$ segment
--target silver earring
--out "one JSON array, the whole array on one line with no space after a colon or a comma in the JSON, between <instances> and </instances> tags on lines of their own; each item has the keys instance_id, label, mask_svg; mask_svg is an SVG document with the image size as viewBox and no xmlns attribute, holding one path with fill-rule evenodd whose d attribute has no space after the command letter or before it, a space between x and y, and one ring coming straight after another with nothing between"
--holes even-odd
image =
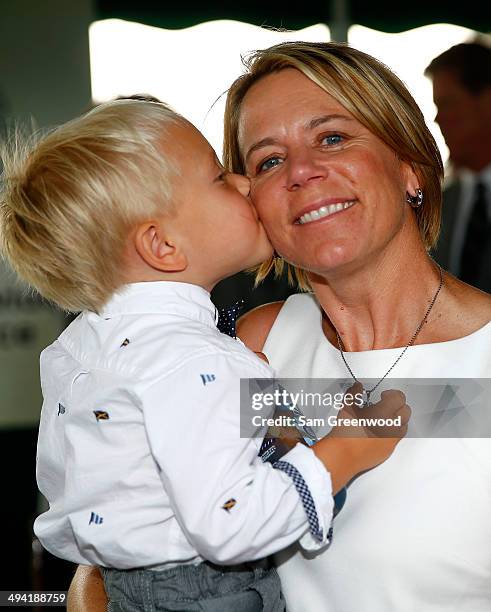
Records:
<instances>
[{"instance_id":1,"label":"silver earring","mask_svg":"<svg viewBox=\"0 0 491 612\"><path fill-rule=\"evenodd\" d=\"M412 208L418 208L422 205L424 200L424 196L423 191L419 188L416 189L416 194L415 196L411 196L408 191L407 193L406 191L406 202L410 204Z\"/></svg>"}]
</instances>

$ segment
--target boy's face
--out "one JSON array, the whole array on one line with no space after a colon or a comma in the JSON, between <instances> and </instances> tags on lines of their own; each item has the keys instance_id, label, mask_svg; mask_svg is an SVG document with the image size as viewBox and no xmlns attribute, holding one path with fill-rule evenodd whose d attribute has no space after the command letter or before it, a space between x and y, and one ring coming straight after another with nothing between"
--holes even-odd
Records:
<instances>
[{"instance_id":1,"label":"boy's face","mask_svg":"<svg viewBox=\"0 0 491 612\"><path fill-rule=\"evenodd\" d=\"M181 172L173 184L173 201L177 215L172 217L172 224L178 230L189 264L190 281L210 289L219 281L235 273L263 262L271 255L272 249L263 227L249 199L249 180L243 176L226 173L219 162L213 149L201 133L192 124L182 123L173 126L168 130L165 141L172 144L174 158Z\"/></svg>"}]
</instances>

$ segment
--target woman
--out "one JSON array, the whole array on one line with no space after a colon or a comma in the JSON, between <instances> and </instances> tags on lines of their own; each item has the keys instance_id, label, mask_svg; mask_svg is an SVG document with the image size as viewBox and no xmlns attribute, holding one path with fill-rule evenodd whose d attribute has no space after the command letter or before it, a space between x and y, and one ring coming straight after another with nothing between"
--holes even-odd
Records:
<instances>
[{"instance_id":1,"label":"woman","mask_svg":"<svg viewBox=\"0 0 491 612\"><path fill-rule=\"evenodd\" d=\"M310 288L314 293L294 296L282 304L266 305L244 316L238 333L253 350L264 351L281 377L373 378L368 394L386 378L485 378L491 375L491 297L442 272L427 254L437 238L440 217L442 165L438 151L418 108L402 83L383 64L354 49L338 44L285 43L253 55L244 74L229 90L225 120L225 160L230 169L247 174L252 180L251 195L278 255L274 264L278 269L287 261L301 288ZM277 561L289 612L390 612L466 610L481 612L491 609L491 449L486 439L411 439L403 440L389 461L350 484L346 505L335 521L332 546L320 555L307 558L295 546L278 556ZM98 580L95 571L83 573L74 595L84 593L84 580ZM97 588L87 590L93 597L102 594Z\"/></svg>"}]
</instances>

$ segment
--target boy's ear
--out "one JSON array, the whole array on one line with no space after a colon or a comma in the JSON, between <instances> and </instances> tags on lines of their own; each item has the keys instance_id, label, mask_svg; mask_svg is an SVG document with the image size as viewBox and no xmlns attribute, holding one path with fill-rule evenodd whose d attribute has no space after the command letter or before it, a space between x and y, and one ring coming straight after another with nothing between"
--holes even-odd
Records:
<instances>
[{"instance_id":1,"label":"boy's ear","mask_svg":"<svg viewBox=\"0 0 491 612\"><path fill-rule=\"evenodd\" d=\"M166 273L181 272L187 268L188 264L187 258L180 247L165 230L165 221L157 219L143 223L139 226L134 236L134 241L135 249L143 260L152 268Z\"/></svg>"}]
</instances>

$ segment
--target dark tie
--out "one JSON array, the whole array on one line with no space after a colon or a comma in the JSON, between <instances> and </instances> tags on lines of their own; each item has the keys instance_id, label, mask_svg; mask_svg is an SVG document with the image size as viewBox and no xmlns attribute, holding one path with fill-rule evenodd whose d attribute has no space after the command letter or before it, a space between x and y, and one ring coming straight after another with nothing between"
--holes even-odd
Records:
<instances>
[{"instance_id":1,"label":"dark tie","mask_svg":"<svg viewBox=\"0 0 491 612\"><path fill-rule=\"evenodd\" d=\"M486 197L486 188L482 182L478 182L475 189L473 203L468 222L461 257L460 278L467 283L474 285L478 283L482 272L483 261L483 257L486 250L486 246L491 237L491 225L488 217Z\"/></svg>"},{"instance_id":2,"label":"dark tie","mask_svg":"<svg viewBox=\"0 0 491 612\"><path fill-rule=\"evenodd\" d=\"M240 312L242 309L244 304L244 300L240 300L231 305L220 309L219 308L218 315L217 328L223 333L235 338L236 336L236 321Z\"/></svg>"}]
</instances>

